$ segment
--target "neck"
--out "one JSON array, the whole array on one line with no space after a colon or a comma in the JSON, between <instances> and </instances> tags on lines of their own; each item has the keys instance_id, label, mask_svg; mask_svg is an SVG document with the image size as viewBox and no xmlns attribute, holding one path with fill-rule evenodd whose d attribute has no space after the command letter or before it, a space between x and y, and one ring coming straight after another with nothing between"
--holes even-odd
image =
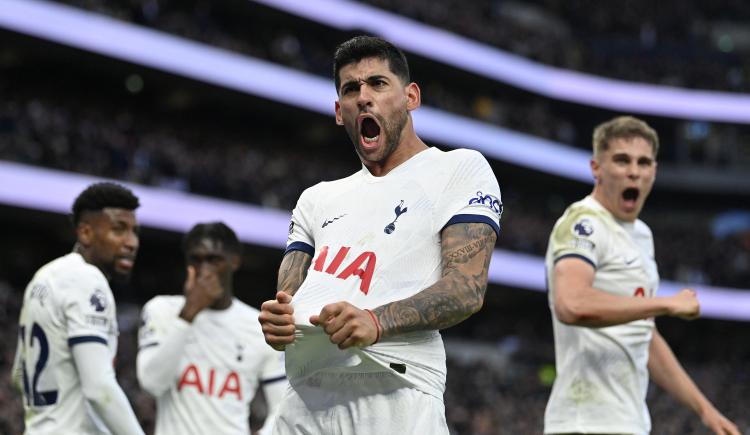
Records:
<instances>
[{"instance_id":1,"label":"neck","mask_svg":"<svg viewBox=\"0 0 750 435\"><path fill-rule=\"evenodd\" d=\"M228 308L231 306L233 298L233 293L229 290L225 290L223 296L216 301L210 308L214 310L223 310Z\"/></svg>"},{"instance_id":2,"label":"neck","mask_svg":"<svg viewBox=\"0 0 750 435\"><path fill-rule=\"evenodd\" d=\"M409 124L409 132L402 139L396 148L387 158L382 161L376 162L362 162L373 176L380 177L387 175L391 171L418 153L429 148L415 133Z\"/></svg>"},{"instance_id":3,"label":"neck","mask_svg":"<svg viewBox=\"0 0 750 435\"><path fill-rule=\"evenodd\" d=\"M97 264L93 262L89 251L84 246L77 242L76 243L73 248L73 252L77 253L82 256L85 262L95 266L103 273L108 281L110 281L111 277L107 270Z\"/></svg>"}]
</instances>

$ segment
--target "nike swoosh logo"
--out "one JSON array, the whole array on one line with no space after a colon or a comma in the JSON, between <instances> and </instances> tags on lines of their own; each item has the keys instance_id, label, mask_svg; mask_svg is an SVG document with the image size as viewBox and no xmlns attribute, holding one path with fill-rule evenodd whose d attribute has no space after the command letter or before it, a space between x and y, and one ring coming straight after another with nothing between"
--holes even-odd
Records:
<instances>
[{"instance_id":1,"label":"nike swoosh logo","mask_svg":"<svg viewBox=\"0 0 750 435\"><path fill-rule=\"evenodd\" d=\"M321 228L325 228L326 226L343 217L347 215L345 214L343 214L330 220L328 220L323 223Z\"/></svg>"},{"instance_id":2,"label":"nike swoosh logo","mask_svg":"<svg viewBox=\"0 0 750 435\"><path fill-rule=\"evenodd\" d=\"M626 258L625 263L627 265L629 265L635 262L638 258L639 257L635 257L635 258L628 260Z\"/></svg>"}]
</instances>

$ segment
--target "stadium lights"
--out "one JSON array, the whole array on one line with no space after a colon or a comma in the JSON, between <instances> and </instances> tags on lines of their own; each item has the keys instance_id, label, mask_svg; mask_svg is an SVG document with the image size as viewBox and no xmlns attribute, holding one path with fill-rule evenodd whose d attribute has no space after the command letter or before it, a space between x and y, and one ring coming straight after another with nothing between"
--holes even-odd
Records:
<instances>
[{"instance_id":1,"label":"stadium lights","mask_svg":"<svg viewBox=\"0 0 750 435\"><path fill-rule=\"evenodd\" d=\"M125 183L140 197L141 206L137 212L140 223L145 226L184 233L197 222L221 220L236 230L239 238L246 243L274 248L283 249L286 242L290 213L283 211L153 187ZM100 178L0 161L0 202L14 206L57 213L69 213L71 201L87 186ZM496 249L493 254L489 275L490 282L507 286L545 292L544 261L539 257ZM702 314L707 317L732 320L750 321L750 290L730 289L698 285L694 287L698 293ZM662 281L659 291L660 295L675 294L682 286L678 283Z\"/></svg>"},{"instance_id":2,"label":"stadium lights","mask_svg":"<svg viewBox=\"0 0 750 435\"><path fill-rule=\"evenodd\" d=\"M407 51L535 93L560 100L622 112L646 114L696 120L750 124L750 95L725 92L691 90L611 79L540 64L482 43L358 2L347 0L320 0L310 1L288 0L252 0L262 4L346 31L359 30L384 37Z\"/></svg>"},{"instance_id":3,"label":"stadium lights","mask_svg":"<svg viewBox=\"0 0 750 435\"><path fill-rule=\"evenodd\" d=\"M271 63L170 35L68 6L31 0L5 0L0 10L0 27L115 58L191 78L196 80L258 96L333 117L336 94L332 81ZM488 157L583 182L592 183L589 166L589 153L572 147L495 126L428 107L423 107L415 112L415 128L424 139L449 146L476 149Z\"/></svg>"}]
</instances>

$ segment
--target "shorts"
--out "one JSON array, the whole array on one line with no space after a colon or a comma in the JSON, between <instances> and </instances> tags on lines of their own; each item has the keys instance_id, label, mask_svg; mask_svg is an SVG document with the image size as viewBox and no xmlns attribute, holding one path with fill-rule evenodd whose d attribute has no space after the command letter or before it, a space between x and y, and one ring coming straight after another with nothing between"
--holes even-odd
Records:
<instances>
[{"instance_id":1,"label":"shorts","mask_svg":"<svg viewBox=\"0 0 750 435\"><path fill-rule=\"evenodd\" d=\"M280 406L277 420L274 426L273 435L380 435L387 434L410 435L448 435L444 404L441 399L407 386L388 372L374 373L320 373L310 376L299 384L289 388Z\"/></svg>"}]
</instances>

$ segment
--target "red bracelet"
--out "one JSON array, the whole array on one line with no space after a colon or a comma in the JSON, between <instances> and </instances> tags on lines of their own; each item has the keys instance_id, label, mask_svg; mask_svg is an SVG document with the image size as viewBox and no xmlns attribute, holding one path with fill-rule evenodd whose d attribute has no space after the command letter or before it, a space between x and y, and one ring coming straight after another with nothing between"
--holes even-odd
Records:
<instances>
[{"instance_id":1,"label":"red bracelet","mask_svg":"<svg viewBox=\"0 0 750 435\"><path fill-rule=\"evenodd\" d=\"M369 309L365 309L365 310L372 318L376 326L377 335L376 336L376 340L371 344L376 344L379 340L381 336L381 333L382 327L380 323L374 313Z\"/></svg>"}]
</instances>

